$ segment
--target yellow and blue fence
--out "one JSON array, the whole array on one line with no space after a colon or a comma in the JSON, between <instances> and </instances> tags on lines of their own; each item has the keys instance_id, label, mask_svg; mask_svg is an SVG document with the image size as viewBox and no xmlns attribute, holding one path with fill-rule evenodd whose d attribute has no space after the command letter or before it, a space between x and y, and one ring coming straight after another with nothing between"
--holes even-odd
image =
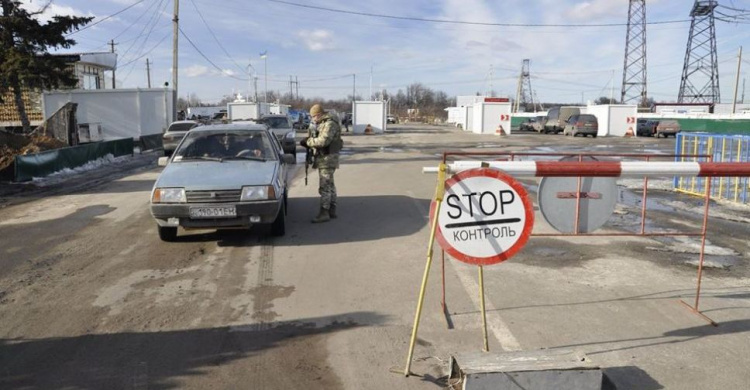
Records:
<instances>
[{"instance_id":1,"label":"yellow and blue fence","mask_svg":"<svg viewBox=\"0 0 750 390\"><path fill-rule=\"evenodd\" d=\"M686 133L682 132L677 135L675 150L676 155L697 155L710 156L710 162L750 162L750 136L736 135L724 135L700 133ZM711 190L710 197L714 199L720 199L743 204L750 204L750 179L746 177L717 177L713 178L695 177L675 177L674 182L674 187L676 191L698 196L706 196L707 181L711 180ZM709 157L678 157L675 161L695 161L704 162L709 161Z\"/></svg>"}]
</instances>

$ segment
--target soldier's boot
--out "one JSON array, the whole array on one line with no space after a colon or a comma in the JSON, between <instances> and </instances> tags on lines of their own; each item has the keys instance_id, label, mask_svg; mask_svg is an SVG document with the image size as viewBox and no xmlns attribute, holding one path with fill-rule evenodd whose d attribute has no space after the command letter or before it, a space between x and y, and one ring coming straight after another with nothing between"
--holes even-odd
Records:
<instances>
[{"instance_id":1,"label":"soldier's boot","mask_svg":"<svg viewBox=\"0 0 750 390\"><path fill-rule=\"evenodd\" d=\"M313 223L321 223L330 221L331 217L330 216L329 210L321 207L319 213L315 218L310 221Z\"/></svg>"},{"instance_id":2,"label":"soldier's boot","mask_svg":"<svg viewBox=\"0 0 750 390\"><path fill-rule=\"evenodd\" d=\"M329 211L329 215L331 219L335 219L337 218L336 207L335 205L331 205Z\"/></svg>"}]
</instances>

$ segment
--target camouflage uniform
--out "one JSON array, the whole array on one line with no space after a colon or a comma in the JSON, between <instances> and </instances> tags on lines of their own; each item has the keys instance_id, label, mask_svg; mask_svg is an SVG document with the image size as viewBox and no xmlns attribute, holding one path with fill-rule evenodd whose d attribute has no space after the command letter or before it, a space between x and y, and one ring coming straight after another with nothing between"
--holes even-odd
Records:
<instances>
[{"instance_id":1,"label":"camouflage uniform","mask_svg":"<svg viewBox=\"0 0 750 390\"><path fill-rule=\"evenodd\" d=\"M334 178L334 172L339 166L339 152L342 146L341 131L338 121L329 114L325 114L317 126L317 135L312 135L307 140L307 146L315 149L315 162L314 167L318 168L319 176L319 193L321 197L320 207L326 210L335 209L337 204L337 196Z\"/></svg>"}]
</instances>

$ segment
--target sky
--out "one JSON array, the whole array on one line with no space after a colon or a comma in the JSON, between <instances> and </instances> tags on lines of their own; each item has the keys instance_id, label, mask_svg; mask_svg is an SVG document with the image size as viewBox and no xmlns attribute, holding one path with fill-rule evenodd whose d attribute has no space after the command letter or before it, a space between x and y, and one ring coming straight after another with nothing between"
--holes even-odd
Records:
<instances>
[{"instance_id":1,"label":"sky","mask_svg":"<svg viewBox=\"0 0 750 390\"><path fill-rule=\"evenodd\" d=\"M415 82L452 96L494 93L498 96L515 96L523 60L530 59L531 88L542 102L580 103L612 95L619 99L622 84L628 9L628 0L372 0L365 2L338 0L180 0L179 23L184 35L179 36L178 94L182 97L195 94L202 102L212 103L234 93L253 94L253 79L257 76L257 91L262 100L264 90L290 92L290 76L298 81L299 95L309 98L344 99L356 88L356 94L365 97L384 89L393 94ZM78 45L60 52L109 52L112 39L118 54L117 88L147 87L146 58L150 62L152 86L171 82L173 0L55 0L41 17L44 21L54 15L95 16L88 28L70 35ZM647 7L647 71L648 95L657 101L676 102L690 27L691 0L648 0ZM739 46L746 46L740 77L740 97L750 62L750 10L739 23L716 21L717 48L722 102L731 102L733 97ZM741 11L720 8L724 14L741 14L750 8L750 0L719 0L720 5ZM22 0L27 9L36 9L47 1Z\"/></svg>"}]
</instances>

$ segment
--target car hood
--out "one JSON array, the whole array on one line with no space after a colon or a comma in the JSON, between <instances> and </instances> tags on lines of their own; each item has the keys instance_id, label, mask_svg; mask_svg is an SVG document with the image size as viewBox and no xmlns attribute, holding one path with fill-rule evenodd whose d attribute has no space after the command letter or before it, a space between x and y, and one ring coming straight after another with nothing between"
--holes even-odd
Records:
<instances>
[{"instance_id":1,"label":"car hood","mask_svg":"<svg viewBox=\"0 0 750 390\"><path fill-rule=\"evenodd\" d=\"M163 170L156 182L155 187L183 187L187 190L208 190L237 189L249 185L270 185L274 179L278 161L242 161L232 160L223 162L213 161L179 162L170 162Z\"/></svg>"}]
</instances>

